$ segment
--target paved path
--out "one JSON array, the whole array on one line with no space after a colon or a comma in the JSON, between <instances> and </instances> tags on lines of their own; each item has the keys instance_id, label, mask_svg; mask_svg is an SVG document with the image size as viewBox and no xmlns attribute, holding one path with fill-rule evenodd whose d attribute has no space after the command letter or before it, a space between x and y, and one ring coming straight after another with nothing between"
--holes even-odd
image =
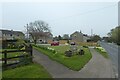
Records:
<instances>
[{"instance_id":1,"label":"paved path","mask_svg":"<svg viewBox=\"0 0 120 80\"><path fill-rule=\"evenodd\" d=\"M91 47L90 50L92 53L92 58L85 66L82 70L78 71L73 71L62 65L63 64L58 63L55 61L50 60L46 55L40 53L36 50L33 50L34 57L34 61L44 66L44 67L53 77L54 78L114 78L114 74L111 66L111 61L108 59L103 58L103 56L102 56L93 49Z\"/></svg>"}]
</instances>

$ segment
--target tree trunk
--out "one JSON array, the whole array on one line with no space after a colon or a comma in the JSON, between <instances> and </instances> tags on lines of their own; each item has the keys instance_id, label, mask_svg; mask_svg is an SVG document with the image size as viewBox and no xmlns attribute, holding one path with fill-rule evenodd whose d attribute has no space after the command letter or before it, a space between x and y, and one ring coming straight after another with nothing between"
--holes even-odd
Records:
<instances>
[{"instance_id":1,"label":"tree trunk","mask_svg":"<svg viewBox=\"0 0 120 80\"><path fill-rule=\"evenodd\" d=\"M37 42L37 40L34 40L35 45Z\"/></svg>"}]
</instances>

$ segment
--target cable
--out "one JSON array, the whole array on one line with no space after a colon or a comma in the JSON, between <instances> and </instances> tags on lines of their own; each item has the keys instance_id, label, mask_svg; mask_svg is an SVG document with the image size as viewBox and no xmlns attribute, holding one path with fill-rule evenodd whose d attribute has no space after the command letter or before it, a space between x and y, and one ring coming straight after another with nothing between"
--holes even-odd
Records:
<instances>
[{"instance_id":1,"label":"cable","mask_svg":"<svg viewBox=\"0 0 120 80\"><path fill-rule=\"evenodd\" d=\"M91 13L99 11L105 9L112 7L117 6L116 4L114 5L113 5L101 8L93 10L90 10L85 12L72 15L64 17L58 19L48 20L51 21L55 21L65 19L73 17L79 16Z\"/></svg>"}]
</instances>

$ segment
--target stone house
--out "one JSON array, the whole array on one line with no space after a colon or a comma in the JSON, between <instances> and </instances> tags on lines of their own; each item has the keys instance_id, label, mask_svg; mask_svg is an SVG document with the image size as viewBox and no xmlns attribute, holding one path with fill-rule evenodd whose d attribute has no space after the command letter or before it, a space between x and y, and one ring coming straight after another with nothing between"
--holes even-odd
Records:
<instances>
[{"instance_id":1,"label":"stone house","mask_svg":"<svg viewBox=\"0 0 120 80\"><path fill-rule=\"evenodd\" d=\"M81 32L75 31L77 32L72 33L70 36L71 40L77 42L88 42L86 41L90 38L86 35L85 35Z\"/></svg>"}]
</instances>

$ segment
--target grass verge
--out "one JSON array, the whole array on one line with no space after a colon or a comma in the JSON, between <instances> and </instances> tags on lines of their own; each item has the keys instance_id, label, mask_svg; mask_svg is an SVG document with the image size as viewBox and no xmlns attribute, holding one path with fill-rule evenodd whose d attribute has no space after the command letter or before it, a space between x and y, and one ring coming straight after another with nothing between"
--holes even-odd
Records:
<instances>
[{"instance_id":1,"label":"grass verge","mask_svg":"<svg viewBox=\"0 0 120 80\"><path fill-rule=\"evenodd\" d=\"M40 65L35 63L32 63L32 64L24 66L18 67L16 68L3 71L2 75L3 77L3 79L12 78L52 78L50 74L43 68L44 67Z\"/></svg>"},{"instance_id":2,"label":"grass verge","mask_svg":"<svg viewBox=\"0 0 120 80\"><path fill-rule=\"evenodd\" d=\"M34 45L34 49L35 49L46 55L51 59L56 61L64 65L70 69L77 71L78 71L83 68L86 63L92 58L92 56L88 48L83 48L85 52L85 55L82 56L78 55L73 55L72 57L68 57L64 56L64 51L70 48L67 46L55 46L51 48L54 48L57 52L58 53L53 53L47 50L42 49L38 47L35 47Z\"/></svg>"},{"instance_id":3,"label":"grass verge","mask_svg":"<svg viewBox=\"0 0 120 80\"><path fill-rule=\"evenodd\" d=\"M100 49L94 48L97 52L101 54L103 57L108 59L109 57L108 53L106 52L101 51Z\"/></svg>"}]
</instances>

